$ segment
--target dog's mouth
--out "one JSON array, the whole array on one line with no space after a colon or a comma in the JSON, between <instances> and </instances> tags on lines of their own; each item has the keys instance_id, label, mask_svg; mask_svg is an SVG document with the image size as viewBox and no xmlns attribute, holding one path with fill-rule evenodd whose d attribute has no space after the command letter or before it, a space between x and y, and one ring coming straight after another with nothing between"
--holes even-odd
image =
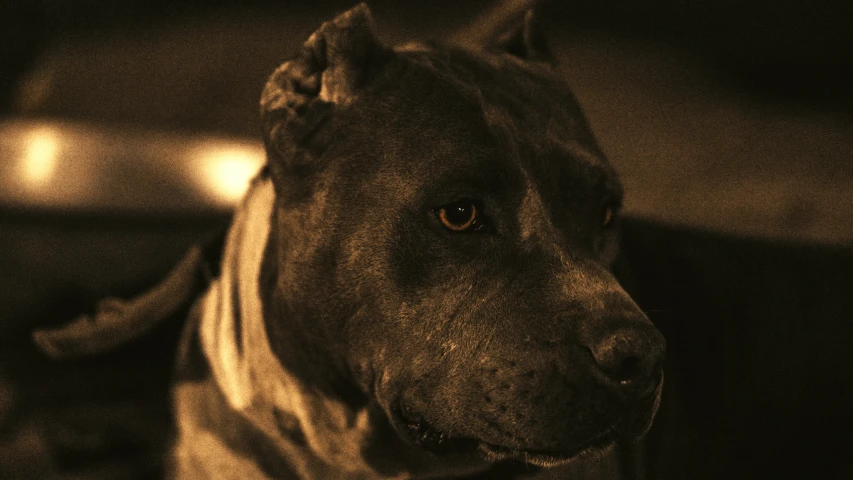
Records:
<instances>
[{"instance_id":1,"label":"dog's mouth","mask_svg":"<svg viewBox=\"0 0 853 480\"><path fill-rule=\"evenodd\" d=\"M478 450L478 442L473 439L453 436L434 427L421 416L415 413L404 406L398 406L394 416L406 438L419 447L436 454L475 454Z\"/></svg>"},{"instance_id":2,"label":"dog's mouth","mask_svg":"<svg viewBox=\"0 0 853 480\"><path fill-rule=\"evenodd\" d=\"M543 467L550 467L566 463L577 457L583 456L604 450L612 446L618 438L618 422L603 430L592 438L575 447L558 451L531 449L519 449L491 443L482 440L457 436L437 429L419 415L403 407L399 407L396 414L400 426L406 437L414 444L423 449L438 455L446 454L478 456L488 461L515 461Z\"/></svg>"},{"instance_id":3,"label":"dog's mouth","mask_svg":"<svg viewBox=\"0 0 853 480\"><path fill-rule=\"evenodd\" d=\"M515 449L483 442L479 446L479 452L481 456L490 461L510 460L543 467L551 467L564 464L576 458L603 451L615 444L617 439L616 430L616 425L614 424L581 446L563 451L538 450L534 449L526 450Z\"/></svg>"},{"instance_id":4,"label":"dog's mouth","mask_svg":"<svg viewBox=\"0 0 853 480\"><path fill-rule=\"evenodd\" d=\"M626 439L635 440L645 434L650 426L659 405L663 380L662 376L641 397L641 401L635 405L636 409L635 414L624 412L595 433L579 440L575 444L559 450L525 449L492 443L479 438L475 438L441 430L433 425L420 414L400 402L392 410L392 417L396 430L413 444L422 449L438 455L453 455L476 456L491 462L502 461L515 461L530 465L549 467L564 464L576 458L599 454L610 448L618 441ZM645 413L637 415L637 411Z\"/></svg>"}]
</instances>

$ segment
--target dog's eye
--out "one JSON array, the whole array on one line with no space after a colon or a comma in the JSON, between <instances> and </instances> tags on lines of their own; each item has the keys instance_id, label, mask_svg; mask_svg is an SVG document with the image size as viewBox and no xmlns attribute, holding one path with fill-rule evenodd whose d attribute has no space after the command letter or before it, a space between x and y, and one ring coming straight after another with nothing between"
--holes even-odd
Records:
<instances>
[{"instance_id":1,"label":"dog's eye","mask_svg":"<svg viewBox=\"0 0 853 480\"><path fill-rule=\"evenodd\" d=\"M480 218L480 211L475 203L471 201L461 201L439 207L435 211L436 215L443 226L448 229L455 232L474 231L479 230L482 225Z\"/></svg>"},{"instance_id":2,"label":"dog's eye","mask_svg":"<svg viewBox=\"0 0 853 480\"><path fill-rule=\"evenodd\" d=\"M611 227L613 223L615 218L618 213L619 207L615 205L606 205L603 209L601 219L601 223L602 227L606 228Z\"/></svg>"}]
</instances>

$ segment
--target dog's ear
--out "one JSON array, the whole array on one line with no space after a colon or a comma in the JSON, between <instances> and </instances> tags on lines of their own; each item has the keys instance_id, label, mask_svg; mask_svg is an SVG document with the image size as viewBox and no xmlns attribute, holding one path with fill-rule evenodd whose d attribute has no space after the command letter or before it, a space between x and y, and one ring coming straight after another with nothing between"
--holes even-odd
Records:
<instances>
[{"instance_id":1,"label":"dog's ear","mask_svg":"<svg viewBox=\"0 0 853 480\"><path fill-rule=\"evenodd\" d=\"M270 166L274 171L280 168L306 166L317 154L317 149L323 140L318 138L334 111L353 102L381 54L388 51L376 38L371 12L365 3L361 3L330 21L325 23L308 38L298 55L283 64L271 75L264 88L260 103L263 133L269 155L278 157L274 163L270 157Z\"/></svg>"},{"instance_id":2,"label":"dog's ear","mask_svg":"<svg viewBox=\"0 0 853 480\"><path fill-rule=\"evenodd\" d=\"M554 59L546 36L537 17L535 9L530 7L520 18L510 24L506 30L498 34L492 39L490 47L499 49L526 60L553 63Z\"/></svg>"},{"instance_id":3,"label":"dog's ear","mask_svg":"<svg viewBox=\"0 0 853 480\"><path fill-rule=\"evenodd\" d=\"M450 39L451 42L465 45L471 48L499 51L510 54L525 60L553 64L554 60L546 37L538 20L536 0L509 0L500 3L494 8L481 15L466 29L459 32Z\"/></svg>"}]
</instances>

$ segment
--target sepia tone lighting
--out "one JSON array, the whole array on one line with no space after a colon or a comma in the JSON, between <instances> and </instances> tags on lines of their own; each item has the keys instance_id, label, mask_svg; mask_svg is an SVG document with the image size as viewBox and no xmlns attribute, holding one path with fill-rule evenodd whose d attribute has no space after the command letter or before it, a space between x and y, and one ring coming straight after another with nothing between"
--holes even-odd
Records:
<instances>
[{"instance_id":1,"label":"sepia tone lighting","mask_svg":"<svg viewBox=\"0 0 853 480\"><path fill-rule=\"evenodd\" d=\"M51 211L132 214L168 214L230 211L240 199L265 161L264 147L257 140L205 135L191 135L120 128L105 128L89 124L65 121L0 119L0 208L47 209Z\"/></svg>"},{"instance_id":2,"label":"sepia tone lighting","mask_svg":"<svg viewBox=\"0 0 853 480\"><path fill-rule=\"evenodd\" d=\"M254 144L250 145L233 144L217 142L207 142L196 149L194 156L195 164L199 166L202 174L199 179L204 182L204 190L213 201L222 205L231 205L237 202L243 195L247 189L250 181L258 171L264 162L264 150Z\"/></svg>"},{"instance_id":3,"label":"sepia tone lighting","mask_svg":"<svg viewBox=\"0 0 853 480\"><path fill-rule=\"evenodd\" d=\"M35 187L41 186L50 181L55 173L57 161L57 155L59 142L55 131L49 128L41 128L31 131L29 136L22 160L22 175L27 181L28 186Z\"/></svg>"}]
</instances>

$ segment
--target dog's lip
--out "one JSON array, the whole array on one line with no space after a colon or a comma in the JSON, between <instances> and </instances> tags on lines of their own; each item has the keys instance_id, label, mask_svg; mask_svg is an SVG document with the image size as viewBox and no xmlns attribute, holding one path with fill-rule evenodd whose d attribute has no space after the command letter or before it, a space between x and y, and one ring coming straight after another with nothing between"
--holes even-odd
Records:
<instances>
[{"instance_id":1,"label":"dog's lip","mask_svg":"<svg viewBox=\"0 0 853 480\"><path fill-rule=\"evenodd\" d=\"M559 451L532 449L519 449L483 442L478 442L478 453L488 460L493 461L512 460L543 467L550 467L565 464L575 459L597 451L602 451L614 445L617 439L618 421L596 435L591 439L586 441L574 448Z\"/></svg>"},{"instance_id":2,"label":"dog's lip","mask_svg":"<svg viewBox=\"0 0 853 480\"><path fill-rule=\"evenodd\" d=\"M455 436L447 432L442 431L434 427L419 415L398 404L392 417L400 433L414 444L421 448L436 454L459 453L463 454L475 452L478 446L478 442L472 439Z\"/></svg>"},{"instance_id":3,"label":"dog's lip","mask_svg":"<svg viewBox=\"0 0 853 480\"><path fill-rule=\"evenodd\" d=\"M642 390L638 392L637 397L641 400L645 400L654 395L658 395L663 386L664 378L664 374L662 368L657 374L653 382L648 383Z\"/></svg>"},{"instance_id":4,"label":"dog's lip","mask_svg":"<svg viewBox=\"0 0 853 480\"><path fill-rule=\"evenodd\" d=\"M490 461L511 460L539 466L554 466L566 463L577 457L608 448L617 441L619 421L615 422L589 439L572 448L561 450L528 449L511 447L488 442L475 438L455 436L449 433L438 430L423 419L411 420L411 412L408 416L399 409L395 415L398 423L411 441L420 447L437 454L473 454Z\"/></svg>"}]
</instances>

